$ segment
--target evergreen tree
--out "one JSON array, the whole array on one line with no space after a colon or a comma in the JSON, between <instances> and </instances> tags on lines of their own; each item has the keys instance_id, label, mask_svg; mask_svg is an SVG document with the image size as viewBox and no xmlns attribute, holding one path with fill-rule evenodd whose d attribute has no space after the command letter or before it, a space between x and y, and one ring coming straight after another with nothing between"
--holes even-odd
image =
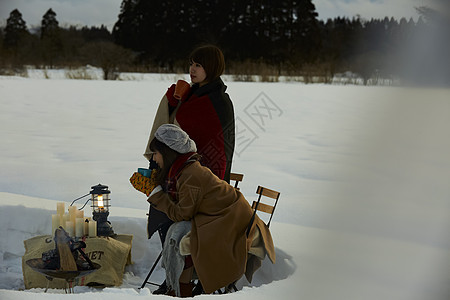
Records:
<instances>
[{"instance_id":1,"label":"evergreen tree","mask_svg":"<svg viewBox=\"0 0 450 300\"><path fill-rule=\"evenodd\" d=\"M62 42L61 40L59 24L56 18L56 13L50 8L44 15L41 24L41 40L42 56L45 64L50 65L50 67L53 67L55 63L61 55L62 49Z\"/></svg>"},{"instance_id":2,"label":"evergreen tree","mask_svg":"<svg viewBox=\"0 0 450 300\"><path fill-rule=\"evenodd\" d=\"M30 43L33 41L29 38L30 36L25 22L22 18L22 14L16 9L11 12L4 30L3 53L5 57L5 62L11 64L15 68L19 68L26 63L29 59L30 53L32 53Z\"/></svg>"},{"instance_id":3,"label":"evergreen tree","mask_svg":"<svg viewBox=\"0 0 450 300\"><path fill-rule=\"evenodd\" d=\"M311 0L291 0L290 2L292 9L289 13L292 14L292 24L289 33L292 37L291 48L291 55L295 62L305 63L303 62L312 63L317 57L318 51L317 51L320 46L320 35L317 18L318 14L315 10L315 6Z\"/></svg>"},{"instance_id":4,"label":"evergreen tree","mask_svg":"<svg viewBox=\"0 0 450 300\"><path fill-rule=\"evenodd\" d=\"M3 28L0 28L0 50L1 52L3 48L4 38L4 32Z\"/></svg>"},{"instance_id":5,"label":"evergreen tree","mask_svg":"<svg viewBox=\"0 0 450 300\"><path fill-rule=\"evenodd\" d=\"M349 69L350 60L354 57L357 52L357 47L355 47L361 34L363 28L360 18L355 18L351 19L338 17L334 19L329 19L326 23L321 25L321 37L320 58L320 62L325 64L325 71L332 76L337 72L348 71Z\"/></svg>"},{"instance_id":6,"label":"evergreen tree","mask_svg":"<svg viewBox=\"0 0 450 300\"><path fill-rule=\"evenodd\" d=\"M229 43L232 54L232 58L242 61L246 59L259 59L265 51L271 51L268 49L263 47L264 41L261 32L264 29L259 30L257 25L263 26L264 18L261 6L261 1L255 0L250 1L234 1L234 12L236 15L230 29L230 38L226 40Z\"/></svg>"},{"instance_id":7,"label":"evergreen tree","mask_svg":"<svg viewBox=\"0 0 450 300\"><path fill-rule=\"evenodd\" d=\"M22 18L22 14L15 8L10 14L9 18L7 19L7 23L5 29L4 47L7 49L16 50L19 46L21 42L28 33L26 23Z\"/></svg>"},{"instance_id":8,"label":"evergreen tree","mask_svg":"<svg viewBox=\"0 0 450 300\"><path fill-rule=\"evenodd\" d=\"M115 24L112 32L115 42L127 48L138 50L137 37L137 31L140 24L140 21L137 15L136 7L139 0L122 0L121 8L118 21Z\"/></svg>"},{"instance_id":9,"label":"evergreen tree","mask_svg":"<svg viewBox=\"0 0 450 300\"><path fill-rule=\"evenodd\" d=\"M44 39L48 37L50 38L54 36L57 32L59 29L59 23L56 19L56 13L50 8L44 15L42 20L41 23L41 39Z\"/></svg>"},{"instance_id":10,"label":"evergreen tree","mask_svg":"<svg viewBox=\"0 0 450 300\"><path fill-rule=\"evenodd\" d=\"M70 65L71 64L77 65L82 64L82 55L80 54L80 50L86 43L82 33L80 29L74 26L70 26L69 28L60 28L60 33L62 44L63 44L61 56L61 60Z\"/></svg>"},{"instance_id":11,"label":"evergreen tree","mask_svg":"<svg viewBox=\"0 0 450 300\"><path fill-rule=\"evenodd\" d=\"M83 37L86 42L101 41L113 41L112 36L108 29L103 25L99 26L101 27L92 26L89 28L85 26L81 28L81 33Z\"/></svg>"}]
</instances>

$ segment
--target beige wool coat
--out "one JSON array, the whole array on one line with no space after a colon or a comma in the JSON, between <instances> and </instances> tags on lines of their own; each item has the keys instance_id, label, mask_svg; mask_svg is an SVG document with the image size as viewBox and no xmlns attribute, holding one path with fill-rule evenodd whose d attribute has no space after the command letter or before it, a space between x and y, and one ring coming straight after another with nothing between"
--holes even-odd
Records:
<instances>
[{"instance_id":1,"label":"beige wool coat","mask_svg":"<svg viewBox=\"0 0 450 300\"><path fill-rule=\"evenodd\" d=\"M227 183L216 176L207 168L202 166L197 161L184 167L177 181L177 199L172 199L170 195L161 191L149 197L148 202L157 209L166 213L169 218L176 222L186 220L192 222L190 241L191 249L191 254L196 272L206 293L211 293L237 280L245 273L251 277L254 270L246 270L248 253L257 226L260 232L265 251L270 260L275 264L275 251L270 231L263 221L256 216L248 239L246 235L246 230L253 213L252 209L242 194ZM251 266L256 265L252 261Z\"/></svg>"}]
</instances>

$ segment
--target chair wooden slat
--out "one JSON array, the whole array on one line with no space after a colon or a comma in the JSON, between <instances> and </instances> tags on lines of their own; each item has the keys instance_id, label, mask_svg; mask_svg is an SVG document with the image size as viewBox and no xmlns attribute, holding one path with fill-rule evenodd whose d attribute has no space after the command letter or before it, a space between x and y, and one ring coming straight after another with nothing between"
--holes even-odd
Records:
<instances>
[{"instance_id":1,"label":"chair wooden slat","mask_svg":"<svg viewBox=\"0 0 450 300\"><path fill-rule=\"evenodd\" d=\"M275 199L277 199L279 197L280 193L278 192L264 187L258 186L256 193L268 197Z\"/></svg>"},{"instance_id":2,"label":"chair wooden slat","mask_svg":"<svg viewBox=\"0 0 450 300\"><path fill-rule=\"evenodd\" d=\"M274 211L277 205L278 200L281 193L261 186L258 186L256 193L259 195L258 200L253 202L252 207L254 210L254 214L255 216L256 210L270 214L270 217L268 222L267 225L269 228L273 215ZM262 198L262 195L263 196L274 199L275 200L273 205L269 205L261 202ZM247 230L247 237L250 230L250 227L253 222L254 217L254 215Z\"/></svg>"},{"instance_id":3,"label":"chair wooden slat","mask_svg":"<svg viewBox=\"0 0 450 300\"><path fill-rule=\"evenodd\" d=\"M230 179L234 181L241 181L243 180L244 174L235 173L231 173L230 175Z\"/></svg>"},{"instance_id":4,"label":"chair wooden slat","mask_svg":"<svg viewBox=\"0 0 450 300\"><path fill-rule=\"evenodd\" d=\"M259 203L257 209L258 210L267 213L272 214L274 210L274 208L273 206L262 203ZM253 201L252 208L255 209L257 202L255 201Z\"/></svg>"},{"instance_id":5,"label":"chair wooden slat","mask_svg":"<svg viewBox=\"0 0 450 300\"><path fill-rule=\"evenodd\" d=\"M235 189L239 190L238 184L243 180L244 174L236 173L230 173L230 182L231 180L235 181L234 188L235 186Z\"/></svg>"}]
</instances>

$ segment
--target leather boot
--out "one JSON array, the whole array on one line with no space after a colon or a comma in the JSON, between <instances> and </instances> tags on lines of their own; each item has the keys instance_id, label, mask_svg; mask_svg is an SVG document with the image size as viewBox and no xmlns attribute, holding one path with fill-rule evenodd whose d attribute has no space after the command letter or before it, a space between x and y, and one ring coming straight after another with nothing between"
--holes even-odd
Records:
<instances>
[{"instance_id":1,"label":"leather boot","mask_svg":"<svg viewBox=\"0 0 450 300\"><path fill-rule=\"evenodd\" d=\"M193 288L196 286L192 283L179 283L180 287L180 297L183 298L189 297L193 297L193 292L192 294ZM175 297L175 291L173 290L171 290L167 292L166 295L173 296Z\"/></svg>"},{"instance_id":2,"label":"leather boot","mask_svg":"<svg viewBox=\"0 0 450 300\"><path fill-rule=\"evenodd\" d=\"M166 294L167 292L167 287L165 279L164 282L160 285L158 289L152 292L152 294Z\"/></svg>"}]
</instances>

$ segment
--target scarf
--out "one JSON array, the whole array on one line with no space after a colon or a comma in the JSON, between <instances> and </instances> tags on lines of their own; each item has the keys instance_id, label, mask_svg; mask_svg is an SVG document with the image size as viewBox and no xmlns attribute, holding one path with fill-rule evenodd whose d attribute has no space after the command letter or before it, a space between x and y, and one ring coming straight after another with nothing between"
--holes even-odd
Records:
<instances>
[{"instance_id":1,"label":"scarf","mask_svg":"<svg viewBox=\"0 0 450 300\"><path fill-rule=\"evenodd\" d=\"M179 156L172 165L170 169L169 170L168 178L166 180L165 185L165 189L164 189L175 201L177 198L177 192L176 188L177 180L180 175L181 171L185 168L184 167L193 162L197 161L197 159L193 157L196 153L194 152L189 152Z\"/></svg>"}]
</instances>

